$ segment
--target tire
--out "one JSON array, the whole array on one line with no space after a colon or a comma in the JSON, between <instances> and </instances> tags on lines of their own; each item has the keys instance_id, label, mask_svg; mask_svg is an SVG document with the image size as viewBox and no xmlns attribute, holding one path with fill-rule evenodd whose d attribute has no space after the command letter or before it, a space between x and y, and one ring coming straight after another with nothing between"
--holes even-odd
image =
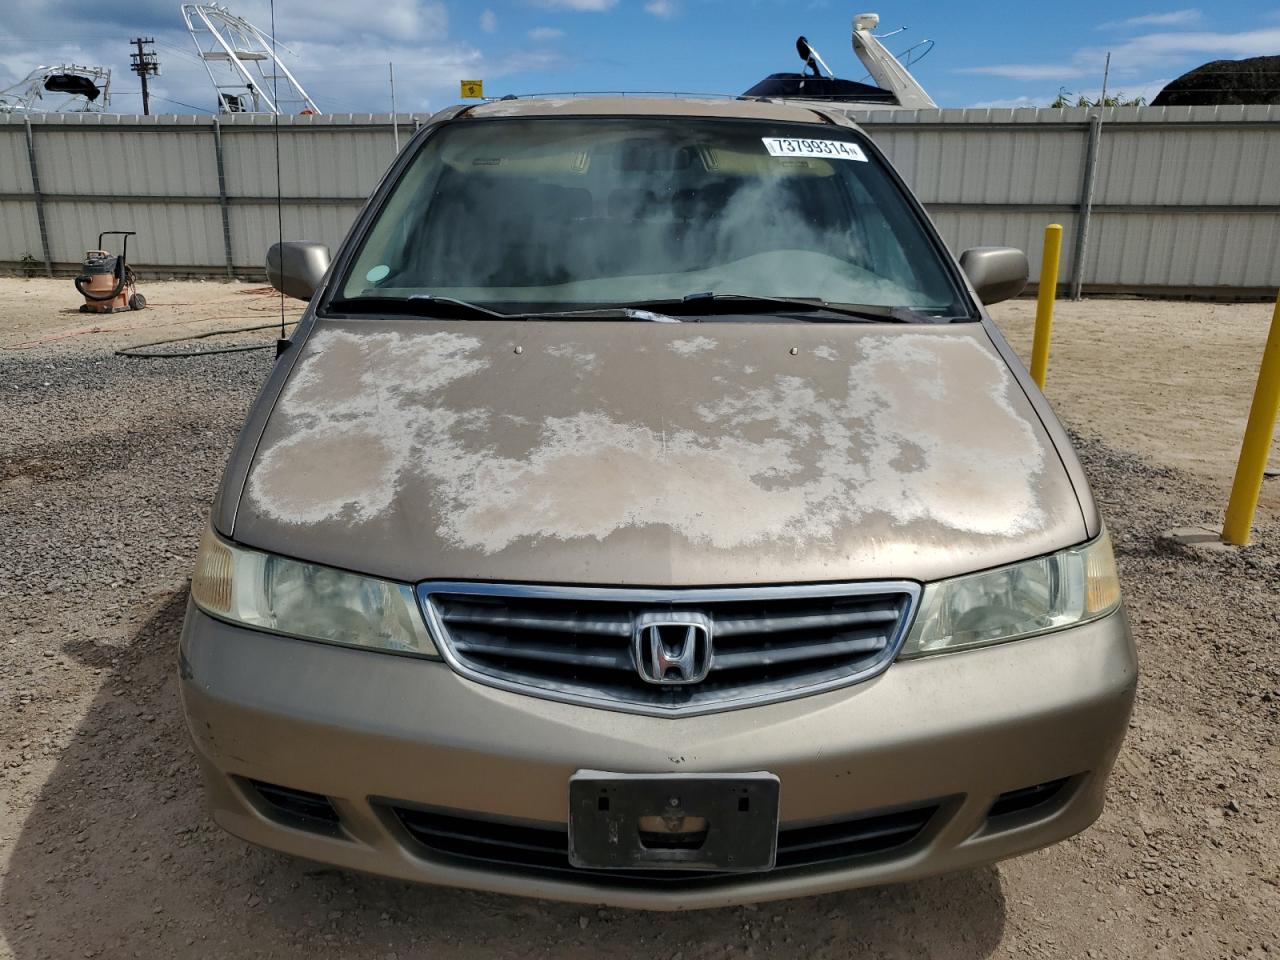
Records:
<instances>
[{"instance_id":1,"label":"tire","mask_svg":"<svg viewBox=\"0 0 1280 960\"><path fill-rule=\"evenodd\" d=\"M79 312L84 313L88 313L92 312L91 307L87 304L82 304L79 308Z\"/></svg>"},{"instance_id":2,"label":"tire","mask_svg":"<svg viewBox=\"0 0 1280 960\"><path fill-rule=\"evenodd\" d=\"M136 311L145 308L146 304L146 300L144 295L137 293L133 293L128 300L128 305L130 309Z\"/></svg>"}]
</instances>

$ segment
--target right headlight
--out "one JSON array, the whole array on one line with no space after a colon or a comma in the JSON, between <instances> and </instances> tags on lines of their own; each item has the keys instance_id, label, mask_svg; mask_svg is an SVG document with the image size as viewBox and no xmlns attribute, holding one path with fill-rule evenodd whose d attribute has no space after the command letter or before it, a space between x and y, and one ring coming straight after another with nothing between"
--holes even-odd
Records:
<instances>
[{"instance_id":1,"label":"right headlight","mask_svg":"<svg viewBox=\"0 0 1280 960\"><path fill-rule=\"evenodd\" d=\"M191 590L192 599L203 612L223 620L268 632L347 646L438 658L411 586L282 557L230 543L206 529L199 548Z\"/></svg>"},{"instance_id":2,"label":"right headlight","mask_svg":"<svg viewBox=\"0 0 1280 960\"><path fill-rule=\"evenodd\" d=\"M899 657L912 658L990 645L1049 632L1107 616L1120 605L1120 592L1111 542L1105 530L1095 541L1047 556L984 572L926 585L916 619Z\"/></svg>"}]
</instances>

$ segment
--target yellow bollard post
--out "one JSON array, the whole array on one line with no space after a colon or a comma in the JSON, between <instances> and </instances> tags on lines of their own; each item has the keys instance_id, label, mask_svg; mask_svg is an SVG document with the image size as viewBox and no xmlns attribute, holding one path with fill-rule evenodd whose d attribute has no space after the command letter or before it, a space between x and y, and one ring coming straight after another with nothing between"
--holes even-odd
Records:
<instances>
[{"instance_id":1,"label":"yellow bollard post","mask_svg":"<svg viewBox=\"0 0 1280 960\"><path fill-rule=\"evenodd\" d=\"M1278 415L1280 411L1280 295L1278 295L1262 360L1225 519L1222 538L1225 543L1241 546L1248 544Z\"/></svg>"},{"instance_id":2,"label":"yellow bollard post","mask_svg":"<svg viewBox=\"0 0 1280 960\"><path fill-rule=\"evenodd\" d=\"M1035 382L1043 392L1046 381L1056 288L1058 282L1059 266L1063 227L1058 224L1050 224L1045 228L1044 243L1039 284L1032 356L1030 371Z\"/></svg>"}]
</instances>

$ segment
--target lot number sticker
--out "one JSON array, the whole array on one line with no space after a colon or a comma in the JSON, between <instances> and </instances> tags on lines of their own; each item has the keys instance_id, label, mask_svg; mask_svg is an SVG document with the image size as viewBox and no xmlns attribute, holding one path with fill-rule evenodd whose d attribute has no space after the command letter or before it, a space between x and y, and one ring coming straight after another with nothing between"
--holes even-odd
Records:
<instances>
[{"instance_id":1,"label":"lot number sticker","mask_svg":"<svg viewBox=\"0 0 1280 960\"><path fill-rule=\"evenodd\" d=\"M858 145L843 141L800 139L794 138L761 138L769 154L776 157L795 157L845 159L867 162L867 157Z\"/></svg>"}]
</instances>

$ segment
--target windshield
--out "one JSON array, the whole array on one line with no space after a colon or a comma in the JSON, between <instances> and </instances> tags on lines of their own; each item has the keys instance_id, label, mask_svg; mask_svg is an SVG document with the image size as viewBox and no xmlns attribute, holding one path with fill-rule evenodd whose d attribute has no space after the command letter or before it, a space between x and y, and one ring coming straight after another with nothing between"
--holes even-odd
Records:
<instances>
[{"instance_id":1,"label":"windshield","mask_svg":"<svg viewBox=\"0 0 1280 960\"><path fill-rule=\"evenodd\" d=\"M341 286L342 299L448 297L512 312L625 304L706 294L803 299L908 309L941 317L970 313L900 188L858 134L848 129L819 127L775 122L651 117L455 120L427 139L369 229Z\"/></svg>"}]
</instances>

